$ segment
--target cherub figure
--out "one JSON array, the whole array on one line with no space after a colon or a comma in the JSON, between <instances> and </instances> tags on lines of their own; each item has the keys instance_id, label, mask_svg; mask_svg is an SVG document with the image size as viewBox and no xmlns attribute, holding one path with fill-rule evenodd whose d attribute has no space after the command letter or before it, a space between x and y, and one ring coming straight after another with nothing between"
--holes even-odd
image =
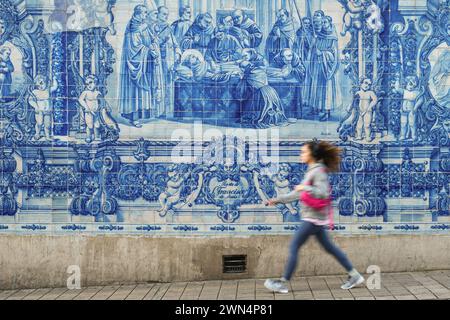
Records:
<instances>
[{"instance_id":1,"label":"cherub figure","mask_svg":"<svg viewBox=\"0 0 450 320\"><path fill-rule=\"evenodd\" d=\"M274 188L276 192L277 197L283 194L287 194L291 193L290 183L288 179L288 178L290 171L289 165L285 164L281 164L277 174L273 175L271 179L274 184ZM296 215L298 213L297 211L291 203L284 204L292 215Z\"/></svg>"},{"instance_id":2,"label":"cherub figure","mask_svg":"<svg viewBox=\"0 0 450 320\"><path fill-rule=\"evenodd\" d=\"M108 26L109 32L110 30L111 35L116 35L116 33L115 26L113 22L113 15L111 11L112 7L111 1L105 0L93 0L93 4L95 8L95 12L94 12L96 20L99 25L95 25L96 27L99 26Z\"/></svg>"},{"instance_id":3,"label":"cherub figure","mask_svg":"<svg viewBox=\"0 0 450 320\"><path fill-rule=\"evenodd\" d=\"M355 132L354 136L356 140L362 140L365 138L370 143L373 139L371 133L371 127L374 108L378 102L377 94L372 89L372 81L368 78L362 78L360 82L360 89L354 93L353 99L346 111L347 111L347 116L342 122L337 130L341 136L352 135L352 132Z\"/></svg>"},{"instance_id":4,"label":"cherub figure","mask_svg":"<svg viewBox=\"0 0 450 320\"><path fill-rule=\"evenodd\" d=\"M87 133L86 142L90 143L94 140L100 140L101 137L100 132L101 123L100 122L100 103L99 99L101 96L101 92L97 89L98 82L98 78L94 75L89 75L85 81L85 89L80 95L78 101L81 106L86 126Z\"/></svg>"},{"instance_id":5,"label":"cherub figure","mask_svg":"<svg viewBox=\"0 0 450 320\"><path fill-rule=\"evenodd\" d=\"M34 108L35 120L35 134L34 138L36 141L41 139L41 132L43 128L44 130L45 137L47 141L52 141L52 132L51 134L52 126L52 113L53 109L52 107L51 96L52 92L56 91L58 86L57 81L53 78L52 87L49 87L46 77L42 75L37 75L34 81L34 88L31 93L28 99L29 104Z\"/></svg>"},{"instance_id":6,"label":"cherub figure","mask_svg":"<svg viewBox=\"0 0 450 320\"><path fill-rule=\"evenodd\" d=\"M401 125L401 130L400 139L403 140L409 139L411 137L414 141L417 140L417 132L416 119L418 110L423 104L424 100L423 96L424 90L420 88L419 84L419 80L417 76L409 76L405 78L406 84L404 89L400 87L398 79L395 84L394 92L401 94L403 100L401 110L401 115L400 119Z\"/></svg>"},{"instance_id":7,"label":"cherub figure","mask_svg":"<svg viewBox=\"0 0 450 320\"><path fill-rule=\"evenodd\" d=\"M173 209L175 205L179 203L180 201L182 186L183 182L189 177L190 172L184 173L180 172L180 167L175 164L169 167L168 172L169 179L167 182L166 190L159 196L159 201L161 205L161 209L158 210L160 216L162 217L166 216L169 210Z\"/></svg>"},{"instance_id":8,"label":"cherub figure","mask_svg":"<svg viewBox=\"0 0 450 320\"><path fill-rule=\"evenodd\" d=\"M355 99L359 100L358 104L359 118L356 125L356 140L362 140L365 138L368 142L372 141L371 132L371 127L373 115L374 108L377 104L378 100L376 93L372 89L372 83L371 79L367 78L363 78L360 85L360 90L355 93Z\"/></svg>"},{"instance_id":9,"label":"cherub figure","mask_svg":"<svg viewBox=\"0 0 450 320\"><path fill-rule=\"evenodd\" d=\"M363 25L363 18L365 7L362 0L337 0L344 6L345 12L343 19L343 29L341 33L342 36L345 36L347 32L353 28L354 29L358 30L362 29Z\"/></svg>"}]
</instances>

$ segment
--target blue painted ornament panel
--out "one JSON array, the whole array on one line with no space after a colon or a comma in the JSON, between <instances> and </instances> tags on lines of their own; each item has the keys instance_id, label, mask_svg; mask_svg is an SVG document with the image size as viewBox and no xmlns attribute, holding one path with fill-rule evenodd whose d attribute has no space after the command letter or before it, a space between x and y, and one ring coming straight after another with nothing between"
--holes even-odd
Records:
<instances>
[{"instance_id":1,"label":"blue painted ornament panel","mask_svg":"<svg viewBox=\"0 0 450 320\"><path fill-rule=\"evenodd\" d=\"M288 192L301 182L306 168L298 159L301 146L312 137L331 141L342 148L341 171L330 176L334 203L335 233L366 233L443 232L450 230L450 0L268 0L0 0L0 233L110 233L164 235L290 234L297 229L302 213L298 202L266 208L266 200Z\"/></svg>"}]
</instances>

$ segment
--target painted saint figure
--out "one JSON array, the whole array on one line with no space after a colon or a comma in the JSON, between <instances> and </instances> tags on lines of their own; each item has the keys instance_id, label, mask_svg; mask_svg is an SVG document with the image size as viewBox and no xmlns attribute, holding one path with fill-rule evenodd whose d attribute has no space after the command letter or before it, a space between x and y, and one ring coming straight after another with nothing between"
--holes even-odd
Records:
<instances>
[{"instance_id":1,"label":"painted saint figure","mask_svg":"<svg viewBox=\"0 0 450 320\"><path fill-rule=\"evenodd\" d=\"M296 28L293 20L290 16L289 12L285 9L282 9L277 12L277 20L274 26L267 39L266 44L266 57L269 63L272 63L275 57L284 49L293 49L296 37Z\"/></svg>"},{"instance_id":2,"label":"painted saint figure","mask_svg":"<svg viewBox=\"0 0 450 320\"><path fill-rule=\"evenodd\" d=\"M176 39L168 22L169 11L167 7L161 5L158 9L158 22L156 26L156 32L158 37L160 48L162 66L162 70L164 77L164 84L165 90L164 103L165 107L163 112L159 115L169 118L173 116L173 76L173 71L175 66L181 59L182 53Z\"/></svg>"},{"instance_id":3,"label":"painted saint figure","mask_svg":"<svg viewBox=\"0 0 450 320\"><path fill-rule=\"evenodd\" d=\"M191 10L190 6L182 6L179 11L179 16L180 18L174 22L173 22L171 26L173 34L178 44L180 44L189 29L192 24L191 19Z\"/></svg>"},{"instance_id":4,"label":"painted saint figure","mask_svg":"<svg viewBox=\"0 0 450 320\"><path fill-rule=\"evenodd\" d=\"M295 95L295 100L285 106L285 114L288 118L289 122L293 122L302 117L302 84L304 83L305 75L305 68L299 57L290 49L283 49L281 53L274 57L274 60L270 67L267 68L267 75L273 79L282 79L282 81L289 81L284 90L289 90L294 97Z\"/></svg>"},{"instance_id":5,"label":"painted saint figure","mask_svg":"<svg viewBox=\"0 0 450 320\"><path fill-rule=\"evenodd\" d=\"M308 17L302 17L302 26L297 30L296 35L296 39L294 45L294 51L300 58L304 62L309 61L310 52L313 40L313 33L311 19Z\"/></svg>"},{"instance_id":6,"label":"painted saint figure","mask_svg":"<svg viewBox=\"0 0 450 320\"><path fill-rule=\"evenodd\" d=\"M242 47L247 48L257 48L261 43L263 38L263 34L260 28L253 20L246 16L242 10L235 10L232 15L234 23L234 27L231 29L231 34L237 38L240 42Z\"/></svg>"},{"instance_id":7,"label":"painted saint figure","mask_svg":"<svg viewBox=\"0 0 450 320\"><path fill-rule=\"evenodd\" d=\"M218 81L228 81L231 77L237 75L232 72L221 72L216 69L212 69L210 64L204 58L200 51L193 49L187 49L183 54L181 62L181 65L176 68L176 73L178 78L188 81L193 81L200 82L205 80Z\"/></svg>"},{"instance_id":8,"label":"painted saint figure","mask_svg":"<svg viewBox=\"0 0 450 320\"><path fill-rule=\"evenodd\" d=\"M267 69L268 76L270 77L286 79L294 79L301 83L304 81L305 72L305 68L299 56L290 49L283 49L278 55L274 57L273 62L271 65L272 67Z\"/></svg>"},{"instance_id":9,"label":"painted saint figure","mask_svg":"<svg viewBox=\"0 0 450 320\"><path fill-rule=\"evenodd\" d=\"M303 60L305 65L307 74L305 83L304 84L302 92L303 94L303 108L309 109L309 116L315 116L317 112L317 108L312 105L313 96L314 94L312 85L313 81L312 76L312 71L317 72L317 66L315 69L312 61L317 51L315 48L318 41L318 35L322 30L323 22L325 15L322 10L319 10L314 13L312 20L311 31L311 41L309 44L308 52L305 60Z\"/></svg>"},{"instance_id":10,"label":"painted saint figure","mask_svg":"<svg viewBox=\"0 0 450 320\"><path fill-rule=\"evenodd\" d=\"M205 59L215 64L230 62L239 60L241 56L242 46L236 38L230 34L230 31L233 26L233 21L231 16L227 16L223 18L221 23L218 27L214 37L209 43L209 47L206 53Z\"/></svg>"},{"instance_id":11,"label":"painted saint figure","mask_svg":"<svg viewBox=\"0 0 450 320\"><path fill-rule=\"evenodd\" d=\"M157 117L162 113L161 107L163 98L164 83L159 45L157 37L151 29L147 22L148 16L148 9L143 5L139 5L135 7L133 15L126 29L123 46L121 72L119 101L120 105L120 112L122 116L130 121L135 127L141 127L140 121ZM156 16L155 12L152 13Z\"/></svg>"},{"instance_id":12,"label":"painted saint figure","mask_svg":"<svg viewBox=\"0 0 450 320\"><path fill-rule=\"evenodd\" d=\"M255 49L247 48L242 52L243 57L240 66L243 74L241 82L237 88L244 103L241 120L244 125L248 125L257 128L265 128L273 126L280 126L289 125L284 112L282 102L274 88L269 85L263 57L258 54Z\"/></svg>"},{"instance_id":13,"label":"painted saint figure","mask_svg":"<svg viewBox=\"0 0 450 320\"><path fill-rule=\"evenodd\" d=\"M10 59L11 55L11 49L8 47L0 47L0 102L7 101L11 96L12 74L15 70L13 65Z\"/></svg>"},{"instance_id":14,"label":"painted saint figure","mask_svg":"<svg viewBox=\"0 0 450 320\"><path fill-rule=\"evenodd\" d=\"M213 20L212 16L208 13L204 13L198 15L191 27L189 28L180 44L183 51L189 49L195 49L200 51L204 56L208 48L210 42L214 35L214 29Z\"/></svg>"},{"instance_id":15,"label":"painted saint figure","mask_svg":"<svg viewBox=\"0 0 450 320\"><path fill-rule=\"evenodd\" d=\"M158 21L156 30L160 44L161 59L166 63L166 68L171 69L176 61L180 59L182 54L177 41L168 22L169 12L168 8L164 6L160 6L158 9Z\"/></svg>"},{"instance_id":16,"label":"painted saint figure","mask_svg":"<svg viewBox=\"0 0 450 320\"><path fill-rule=\"evenodd\" d=\"M321 13L316 13L314 19L314 26L316 34L311 50L310 59L308 66L308 80L305 100L313 115L320 113L320 120L327 120L330 116L331 110L336 104L336 91L337 87L336 80L336 75L338 67L338 40L336 32L332 23L331 17L322 15Z\"/></svg>"}]
</instances>

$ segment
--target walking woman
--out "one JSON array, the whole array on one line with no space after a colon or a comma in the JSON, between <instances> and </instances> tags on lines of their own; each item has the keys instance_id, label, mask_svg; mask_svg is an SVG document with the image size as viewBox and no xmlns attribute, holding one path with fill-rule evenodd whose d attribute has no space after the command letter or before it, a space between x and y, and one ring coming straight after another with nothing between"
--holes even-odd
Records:
<instances>
[{"instance_id":1,"label":"walking woman","mask_svg":"<svg viewBox=\"0 0 450 320\"><path fill-rule=\"evenodd\" d=\"M340 149L329 142L313 140L303 145L301 152L300 161L308 165L308 169L302 182L290 193L268 201L265 205L275 205L279 203L289 203L299 199L301 200L302 210L302 221L300 227L293 238L289 250L289 256L283 277L278 280L267 279L264 286L271 291L282 293L288 293L287 283L291 278L296 268L298 260L298 252L301 247L311 235L315 235L317 239L326 251L335 257L341 265L345 268L349 275L348 280L340 287L343 289L350 289L364 282L364 278L360 274L352 265L348 258L331 240L326 229L328 225L332 226L331 196L331 190L328 178L328 171L338 171L340 162Z\"/></svg>"}]
</instances>

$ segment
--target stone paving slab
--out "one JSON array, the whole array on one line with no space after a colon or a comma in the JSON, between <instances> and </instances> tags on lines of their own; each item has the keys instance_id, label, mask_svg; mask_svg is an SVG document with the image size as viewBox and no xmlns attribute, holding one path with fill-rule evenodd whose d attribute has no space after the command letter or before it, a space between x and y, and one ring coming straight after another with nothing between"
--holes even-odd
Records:
<instances>
[{"instance_id":1,"label":"stone paving slab","mask_svg":"<svg viewBox=\"0 0 450 320\"><path fill-rule=\"evenodd\" d=\"M97 293L103 289L103 287L89 287L78 295L79 296L74 297L73 301L74 300L91 300Z\"/></svg>"},{"instance_id":2,"label":"stone paving slab","mask_svg":"<svg viewBox=\"0 0 450 320\"><path fill-rule=\"evenodd\" d=\"M51 291L53 290L50 288L43 288L41 289L37 289L28 295L23 298L23 300L38 300L45 295Z\"/></svg>"},{"instance_id":3,"label":"stone paving slab","mask_svg":"<svg viewBox=\"0 0 450 320\"><path fill-rule=\"evenodd\" d=\"M6 300L20 300L24 298L36 290L34 289L26 289L24 290L20 290L9 296Z\"/></svg>"},{"instance_id":4,"label":"stone paving slab","mask_svg":"<svg viewBox=\"0 0 450 320\"><path fill-rule=\"evenodd\" d=\"M109 300L125 300L128 296L136 287L136 285L127 285L129 286L123 285L125 286L122 286L109 297Z\"/></svg>"},{"instance_id":5,"label":"stone paving slab","mask_svg":"<svg viewBox=\"0 0 450 320\"><path fill-rule=\"evenodd\" d=\"M64 293L65 292L69 290L66 288L53 288L53 289L38 299L41 300L54 300Z\"/></svg>"},{"instance_id":6,"label":"stone paving slab","mask_svg":"<svg viewBox=\"0 0 450 320\"><path fill-rule=\"evenodd\" d=\"M339 288L345 280L346 276L331 276L301 277L293 278L289 283L289 294L272 293L265 289L264 284L265 279L226 280L195 282L163 283L151 283L128 285L100 286L83 288L76 290L69 290L65 288L47 288L16 290L0 290L0 300L118 300L271 300L438 300L450 300L450 270L439 270L435 271L381 274L381 289L370 289L363 285L351 290L343 290Z\"/></svg>"},{"instance_id":7,"label":"stone paving slab","mask_svg":"<svg viewBox=\"0 0 450 320\"><path fill-rule=\"evenodd\" d=\"M126 299L127 300L143 300L154 286L156 285L154 284L140 284L135 287L135 288L128 296Z\"/></svg>"}]
</instances>

